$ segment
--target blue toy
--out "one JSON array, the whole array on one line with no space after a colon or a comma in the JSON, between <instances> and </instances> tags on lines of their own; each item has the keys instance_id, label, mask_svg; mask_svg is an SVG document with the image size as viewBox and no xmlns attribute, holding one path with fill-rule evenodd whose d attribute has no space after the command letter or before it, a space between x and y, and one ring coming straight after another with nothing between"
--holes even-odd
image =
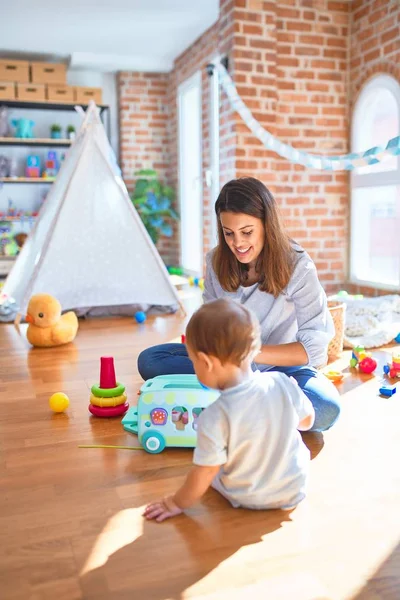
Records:
<instances>
[{"instance_id":1,"label":"blue toy","mask_svg":"<svg viewBox=\"0 0 400 600\"><path fill-rule=\"evenodd\" d=\"M135 313L134 317L137 322L138 323L142 323L146 321L146 317L147 318L145 313L141 311L139 311Z\"/></svg>"},{"instance_id":2,"label":"blue toy","mask_svg":"<svg viewBox=\"0 0 400 600\"><path fill-rule=\"evenodd\" d=\"M41 165L40 162L40 158L39 156L29 155L27 158L25 172L26 177L33 177L37 178L41 176L40 169Z\"/></svg>"},{"instance_id":3,"label":"blue toy","mask_svg":"<svg viewBox=\"0 0 400 600\"><path fill-rule=\"evenodd\" d=\"M400 332L394 339L395 342L400 344Z\"/></svg>"},{"instance_id":4,"label":"blue toy","mask_svg":"<svg viewBox=\"0 0 400 600\"><path fill-rule=\"evenodd\" d=\"M379 389L379 393L383 396L388 397L392 397L396 392L396 386L388 386L384 385Z\"/></svg>"},{"instance_id":5,"label":"blue toy","mask_svg":"<svg viewBox=\"0 0 400 600\"><path fill-rule=\"evenodd\" d=\"M219 397L219 391L204 389L195 375L166 375L156 377L147 381L141 388L137 406L130 408L122 420L123 426L125 430L138 435L139 441L146 451L153 454L160 453L166 447L195 447L197 439L197 419L201 412Z\"/></svg>"},{"instance_id":6,"label":"blue toy","mask_svg":"<svg viewBox=\"0 0 400 600\"><path fill-rule=\"evenodd\" d=\"M17 138L34 138L32 128L34 126L35 122L31 120L27 119L13 119L11 122L16 129L15 136Z\"/></svg>"}]
</instances>

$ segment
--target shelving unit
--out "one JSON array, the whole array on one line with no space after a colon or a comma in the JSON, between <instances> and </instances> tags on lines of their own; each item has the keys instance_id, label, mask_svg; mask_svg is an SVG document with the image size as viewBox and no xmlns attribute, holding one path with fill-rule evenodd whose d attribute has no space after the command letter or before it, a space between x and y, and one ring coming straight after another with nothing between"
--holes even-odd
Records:
<instances>
[{"instance_id":1,"label":"shelving unit","mask_svg":"<svg viewBox=\"0 0 400 600\"><path fill-rule=\"evenodd\" d=\"M2 177L4 178L0 178L0 183L14 184L25 183L32 184L30 183L41 184L52 184L55 180L55 179L27 177Z\"/></svg>"},{"instance_id":2,"label":"shelving unit","mask_svg":"<svg viewBox=\"0 0 400 600\"><path fill-rule=\"evenodd\" d=\"M72 144L73 140L67 139L40 138L24 138L4 137L0 137L0 146L19 146L40 147L38 146L47 147L68 147Z\"/></svg>"}]
</instances>

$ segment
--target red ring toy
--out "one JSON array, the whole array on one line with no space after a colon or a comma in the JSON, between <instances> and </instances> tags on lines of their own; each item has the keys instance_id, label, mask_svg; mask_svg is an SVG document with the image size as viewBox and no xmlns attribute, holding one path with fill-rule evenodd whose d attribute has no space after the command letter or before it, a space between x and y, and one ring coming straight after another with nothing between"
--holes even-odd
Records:
<instances>
[{"instance_id":1,"label":"red ring toy","mask_svg":"<svg viewBox=\"0 0 400 600\"><path fill-rule=\"evenodd\" d=\"M94 416L99 417L115 417L122 416L126 413L129 408L129 402L124 402L126 403L113 407L100 407L95 405L89 404L89 410Z\"/></svg>"}]
</instances>

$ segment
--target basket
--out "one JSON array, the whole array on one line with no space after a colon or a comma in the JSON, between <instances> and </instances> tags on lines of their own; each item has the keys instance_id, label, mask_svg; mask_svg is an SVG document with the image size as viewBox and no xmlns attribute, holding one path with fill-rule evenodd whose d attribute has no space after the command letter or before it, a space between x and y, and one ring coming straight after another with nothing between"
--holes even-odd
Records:
<instances>
[{"instance_id":1,"label":"basket","mask_svg":"<svg viewBox=\"0 0 400 600\"><path fill-rule=\"evenodd\" d=\"M328 308L333 320L335 329L335 334L328 347L328 361L334 360L340 357L343 351L343 347L345 323L346 304L334 301L328 301Z\"/></svg>"}]
</instances>

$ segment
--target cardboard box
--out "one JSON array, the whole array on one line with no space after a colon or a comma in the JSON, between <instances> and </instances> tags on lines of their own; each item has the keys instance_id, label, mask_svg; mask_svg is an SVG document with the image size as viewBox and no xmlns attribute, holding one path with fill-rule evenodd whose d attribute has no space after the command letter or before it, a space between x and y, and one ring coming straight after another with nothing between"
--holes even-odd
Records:
<instances>
[{"instance_id":1,"label":"cardboard box","mask_svg":"<svg viewBox=\"0 0 400 600\"><path fill-rule=\"evenodd\" d=\"M16 96L15 84L12 82L0 82L0 100L15 100Z\"/></svg>"},{"instance_id":2,"label":"cardboard box","mask_svg":"<svg viewBox=\"0 0 400 600\"><path fill-rule=\"evenodd\" d=\"M102 104L102 88L82 87L75 87L75 101L79 104L87 105L91 99L97 104Z\"/></svg>"},{"instance_id":3,"label":"cardboard box","mask_svg":"<svg viewBox=\"0 0 400 600\"><path fill-rule=\"evenodd\" d=\"M30 64L31 72L31 79L32 83L55 84L66 84L66 65L58 63L34 62Z\"/></svg>"},{"instance_id":4,"label":"cardboard box","mask_svg":"<svg viewBox=\"0 0 400 600\"><path fill-rule=\"evenodd\" d=\"M16 61L12 60L2 59L0 62L0 81L17 82L29 82L29 62L25 61Z\"/></svg>"},{"instance_id":5,"label":"cardboard box","mask_svg":"<svg viewBox=\"0 0 400 600\"><path fill-rule=\"evenodd\" d=\"M40 85L29 83L25 84L21 83L17 83L17 92L16 96L17 100L24 101L35 101L40 102L46 100L46 90L44 85Z\"/></svg>"},{"instance_id":6,"label":"cardboard box","mask_svg":"<svg viewBox=\"0 0 400 600\"><path fill-rule=\"evenodd\" d=\"M46 86L47 90L47 99L48 101L64 103L73 103L75 97L74 92L74 88L66 85L50 84Z\"/></svg>"}]
</instances>

